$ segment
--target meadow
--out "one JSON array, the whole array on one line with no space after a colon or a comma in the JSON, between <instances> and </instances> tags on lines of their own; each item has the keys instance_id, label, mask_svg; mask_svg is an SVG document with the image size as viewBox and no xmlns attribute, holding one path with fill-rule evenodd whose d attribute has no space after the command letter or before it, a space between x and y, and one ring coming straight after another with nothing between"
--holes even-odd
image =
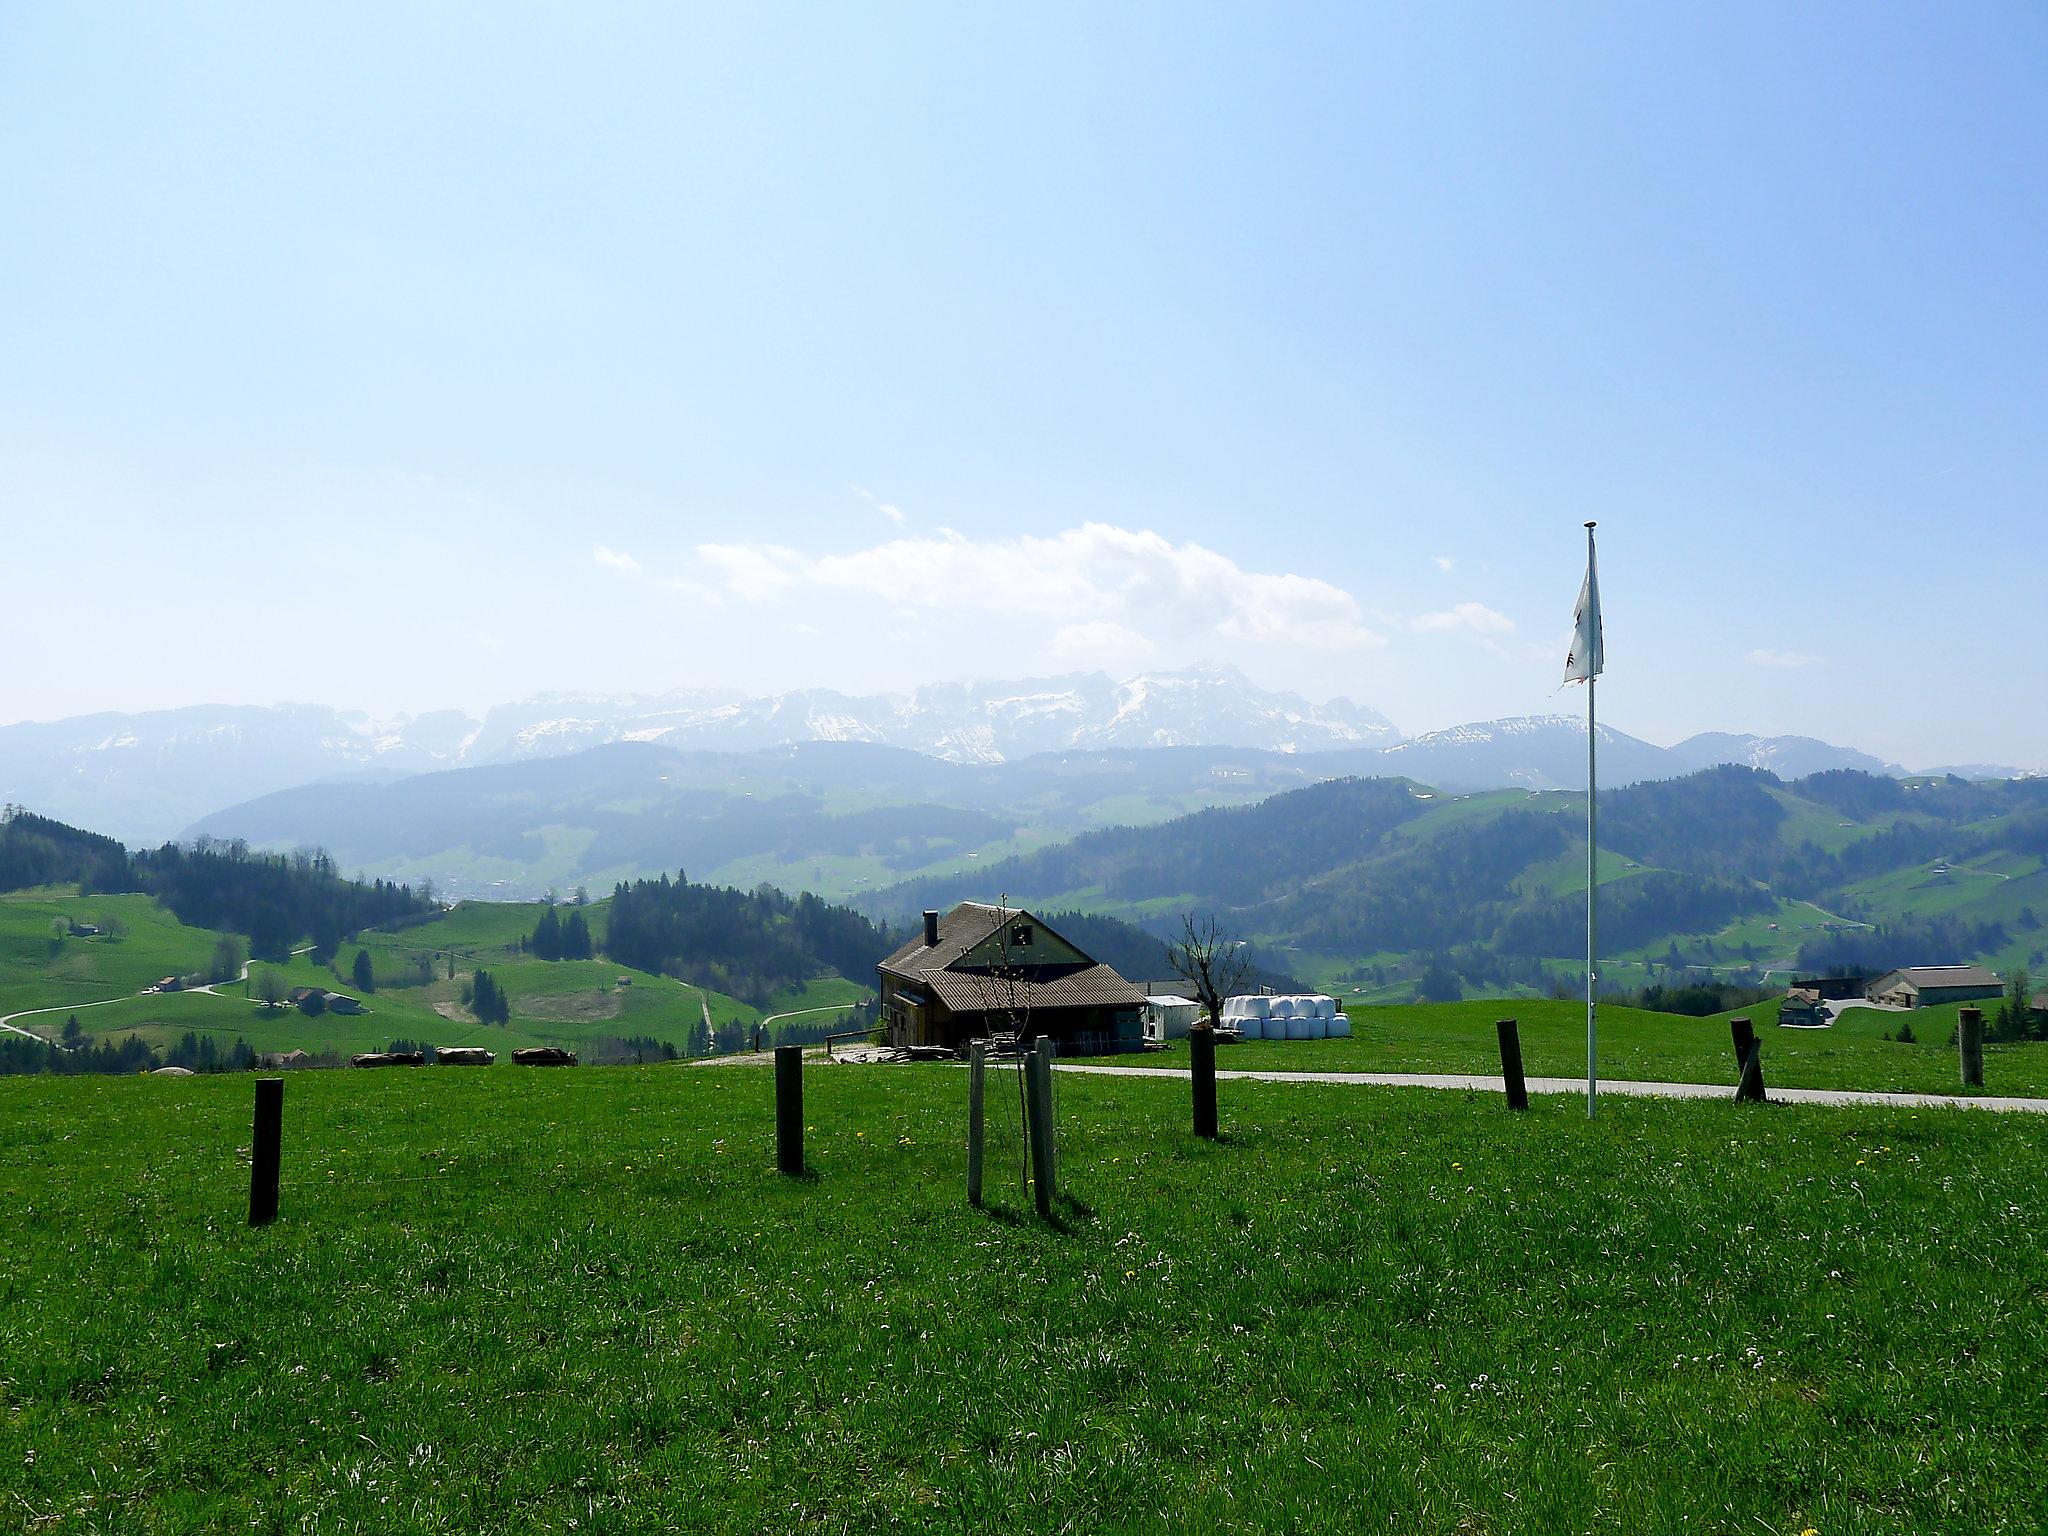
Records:
<instances>
[{"instance_id":1,"label":"meadow","mask_svg":"<svg viewBox=\"0 0 2048 1536\"><path fill-rule=\"evenodd\" d=\"M816 1023L812 1009L858 1006L870 989L834 976L777 992L766 1011L723 993L604 960L545 962L519 949L541 910L534 904L461 903L446 913L395 932L368 930L342 945L333 967L317 964L303 951L281 965L257 962L247 983L222 983L211 993L133 994L165 975L203 967L219 935L181 924L151 898L136 895L87 897L54 888L0 896L0 1016L22 1009L56 1008L16 1022L54 1039L73 1010L86 1033L111 1040L132 1034L161 1051L190 1031L229 1047L239 1038L259 1052L377 1050L398 1039L508 1051L545 1043L584 1051L603 1038L641 1038L687 1050L707 1011L714 1026L750 1032L770 1013L797 1012ZM258 982L265 971L275 971L287 987L324 987L362 998L369 1011L358 1016L258 1007ZM507 1026L480 1025L461 1003L462 987L477 968L489 969L510 998L512 1019ZM129 927L126 934L52 941L51 922L60 915L81 921L117 916ZM369 954L378 985L371 993L354 986L350 973L358 949ZM601 940L606 908L586 908Z\"/></svg>"},{"instance_id":2,"label":"meadow","mask_svg":"<svg viewBox=\"0 0 2048 1536\"><path fill-rule=\"evenodd\" d=\"M69 888L17 891L0 898L0 1016L48 1006L71 1005L132 994L170 974L184 974L205 966L219 936L211 930L187 927L149 897L138 895L78 896ZM116 920L128 926L126 936L105 935L53 939L52 924L60 918L82 923Z\"/></svg>"},{"instance_id":3,"label":"meadow","mask_svg":"<svg viewBox=\"0 0 2048 1536\"><path fill-rule=\"evenodd\" d=\"M1603 1078L1734 1084L1737 1076L1728 1020L1736 1015L1751 1017L1763 1043L1766 1081L1774 1087L1960 1093L1958 1055L1949 1041L1962 1005L1925 1008L1908 1014L1861 1008L1848 1010L1828 1029L1778 1028L1776 999L1703 1019L1605 1004L1599 1008L1599 1069ZM1353 1035L1318 1041L1247 1041L1218 1049L1218 1070L1416 1072L1500 1075L1496 1020L1516 1018L1528 1076L1582 1078L1585 1072L1585 1004L1569 1000L1516 998L1449 1003L1346 1007ZM2048 1096L2048 1043L1986 1044L1984 1093L1992 1095ZM1108 1064L1186 1065L1185 1042L1172 1042L1166 1052L1110 1060ZM1887 1039L1910 1019L1915 1042ZM1985 1003L1987 1022L1996 1003Z\"/></svg>"},{"instance_id":4,"label":"meadow","mask_svg":"<svg viewBox=\"0 0 2048 1536\"><path fill-rule=\"evenodd\" d=\"M961 1198L964 1075L948 1068L813 1067L807 1085L809 1178L772 1173L770 1074L664 1067L565 1072L304 1073L287 1079L282 1219L247 1229L248 1078L0 1081L0 1502L33 1530L822 1531L1003 1529L1121 1531L2036 1530L2048 1354L2048 1211L2039 1198L2048 1124L2030 1117L1615 1100L1593 1124L1563 1100L1514 1118L1490 1095L1227 1083L1221 1144L1191 1138L1183 1083L1062 1077L1060 1222L1038 1223L1017 1191L1015 1117L997 1109L988 1212Z\"/></svg>"}]
</instances>

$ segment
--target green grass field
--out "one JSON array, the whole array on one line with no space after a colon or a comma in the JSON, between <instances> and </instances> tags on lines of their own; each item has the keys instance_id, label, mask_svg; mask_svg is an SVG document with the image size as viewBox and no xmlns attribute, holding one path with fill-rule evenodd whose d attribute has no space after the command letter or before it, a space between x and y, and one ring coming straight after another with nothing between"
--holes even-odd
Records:
<instances>
[{"instance_id":1,"label":"green grass field","mask_svg":"<svg viewBox=\"0 0 2048 1536\"><path fill-rule=\"evenodd\" d=\"M213 1036L223 1047L243 1038L257 1051L353 1052L383 1048L395 1039L511 1050L540 1043L583 1049L602 1037L645 1037L686 1050L708 1004L713 1025L752 1029L765 1012L723 993L604 961L546 962L519 952L518 943L538 919L538 905L465 902L438 918L394 932L368 931L342 945L335 968L315 964L305 953L277 966L259 962L249 984L222 983L216 995L132 995L167 973L191 971L209 959L217 934L184 927L147 896L79 898L61 890L17 893L0 900L0 1015L37 1007L59 1010L19 1020L19 1027L55 1038L73 1010L86 1033L107 1039L133 1034L161 1050L189 1030ZM318 986L360 997L370 1011L359 1016L260 1010L255 1004L255 974L276 970L289 987ZM479 966L491 970L510 998L513 1020L503 1028L478 1024L460 1002L461 986ZM856 1003L870 990L833 976L778 994L773 1011ZM53 946L49 924L59 913L78 919L117 915L131 927L126 938L72 938ZM380 985L366 993L352 985L351 969L357 950L368 951ZM423 957L432 966L433 982L412 985L413 964ZM601 941L607 906L596 902L585 910Z\"/></svg>"},{"instance_id":2,"label":"green grass field","mask_svg":"<svg viewBox=\"0 0 2048 1536\"><path fill-rule=\"evenodd\" d=\"M1548 999L1515 999L1444 1004L1346 1008L1354 1030L1350 1038L1296 1041L1247 1041L1219 1051L1219 1069L1500 1074L1496 1020L1516 1017L1528 1076L1582 1077L1585 1070L1585 1015L1583 1003ZM1776 1028L1776 1002L1745 1008L1762 1038L1767 1084L1787 1087L1959 1093L1958 1053L1948 1042L1961 1005L1922 1009L1909 1015L1866 1009L1850 1009L1839 1023L1823 1031ZM1732 1091L1736 1076L1728 1014L1702 1020L1603 1004L1599 1012L1600 1072L1604 1078L1729 1084ZM1986 1094L2048 1096L2048 1042L1985 1046ZM1114 1060L1136 1065L1184 1065L1185 1045L1175 1041L1166 1053ZM1909 1017L1918 1043L1904 1044L1882 1038Z\"/></svg>"},{"instance_id":3,"label":"green grass field","mask_svg":"<svg viewBox=\"0 0 2048 1536\"><path fill-rule=\"evenodd\" d=\"M185 927L150 898L137 895L104 895L81 898L62 888L21 891L0 896L0 1016L47 1006L72 1004L131 994L169 974L183 974L204 967L219 936L209 930ZM83 923L118 918L130 929L126 936L71 937L53 944L52 921L61 916Z\"/></svg>"},{"instance_id":4,"label":"green grass field","mask_svg":"<svg viewBox=\"0 0 2048 1536\"><path fill-rule=\"evenodd\" d=\"M812 1179L774 1175L767 1071L666 1069L298 1074L286 1084L283 1219L246 1228L249 1079L0 1080L0 1503L22 1531L962 1531L1841 1532L2039 1529L2048 1423L2048 1208L2039 1200L2048 1122L2034 1117L1614 1101L1595 1123L1561 1101L1522 1117L1459 1093L1227 1084L1221 1145L1191 1139L1182 1083L1063 1076L1059 1084L1064 1221L1050 1228L1019 1212L1014 1118L996 1115L992 1186L1005 1208L976 1214L961 1199L964 1074L945 1068L814 1068L806 1085Z\"/></svg>"}]
</instances>

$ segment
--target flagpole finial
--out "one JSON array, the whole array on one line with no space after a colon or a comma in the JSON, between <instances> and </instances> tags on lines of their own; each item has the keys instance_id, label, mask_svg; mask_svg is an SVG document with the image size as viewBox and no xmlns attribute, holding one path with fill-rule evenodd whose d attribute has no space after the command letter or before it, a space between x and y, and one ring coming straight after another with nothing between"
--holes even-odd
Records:
<instances>
[{"instance_id":1,"label":"flagpole finial","mask_svg":"<svg viewBox=\"0 0 2048 1536\"><path fill-rule=\"evenodd\" d=\"M1596 528L1597 524L1595 521L1588 521L1583 525L1589 530Z\"/></svg>"}]
</instances>

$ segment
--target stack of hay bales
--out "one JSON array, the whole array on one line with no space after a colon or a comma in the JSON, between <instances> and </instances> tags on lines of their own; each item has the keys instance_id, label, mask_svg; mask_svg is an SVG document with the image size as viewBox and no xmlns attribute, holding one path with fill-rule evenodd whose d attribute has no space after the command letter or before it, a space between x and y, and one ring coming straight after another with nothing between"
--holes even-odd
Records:
<instances>
[{"instance_id":1,"label":"stack of hay bales","mask_svg":"<svg viewBox=\"0 0 2048 1536\"><path fill-rule=\"evenodd\" d=\"M1349 1022L1336 1000L1328 995L1243 995L1227 999L1222 1015L1225 1025L1235 1025L1242 1040L1300 1040L1348 1037L1351 1033Z\"/></svg>"}]
</instances>

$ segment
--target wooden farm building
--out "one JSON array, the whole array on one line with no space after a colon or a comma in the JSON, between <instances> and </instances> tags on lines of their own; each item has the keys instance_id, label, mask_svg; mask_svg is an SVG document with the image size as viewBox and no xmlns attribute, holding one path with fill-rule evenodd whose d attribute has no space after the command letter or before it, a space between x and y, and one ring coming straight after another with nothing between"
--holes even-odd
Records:
<instances>
[{"instance_id":1,"label":"wooden farm building","mask_svg":"<svg viewBox=\"0 0 2048 1536\"><path fill-rule=\"evenodd\" d=\"M972 1039L1017 1034L1028 1040L1053 1038L1064 1054L1101 1054L1142 1049L1143 993L1109 966L1100 963L1026 911L969 902L943 915L927 910L922 932L878 964L881 1016L893 1045L958 1050Z\"/></svg>"},{"instance_id":2,"label":"wooden farm building","mask_svg":"<svg viewBox=\"0 0 2048 1536\"><path fill-rule=\"evenodd\" d=\"M1779 1024L1807 1027L1827 1024L1828 1016L1823 1006L1823 999L1816 990L1795 985L1789 989L1779 1008Z\"/></svg>"},{"instance_id":3,"label":"wooden farm building","mask_svg":"<svg viewBox=\"0 0 2048 1536\"><path fill-rule=\"evenodd\" d=\"M1865 994L1870 1001L1912 1008L1994 999L2002 995L2003 985L1997 974L1975 964L1900 968L1870 981Z\"/></svg>"}]
</instances>

